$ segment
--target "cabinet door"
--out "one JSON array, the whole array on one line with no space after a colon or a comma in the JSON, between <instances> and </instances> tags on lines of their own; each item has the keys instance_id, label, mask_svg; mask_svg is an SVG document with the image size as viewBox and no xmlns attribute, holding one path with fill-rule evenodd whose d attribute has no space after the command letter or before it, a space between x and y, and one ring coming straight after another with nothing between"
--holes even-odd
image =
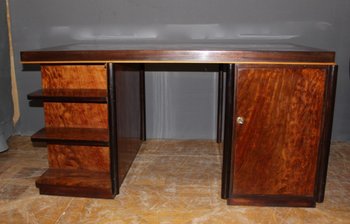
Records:
<instances>
[{"instance_id":1,"label":"cabinet door","mask_svg":"<svg viewBox=\"0 0 350 224\"><path fill-rule=\"evenodd\" d=\"M233 145L231 199L231 204L248 204L247 200L252 204L279 204L283 205L284 201L301 201L297 206L312 206L314 199L318 155L322 125L327 67L282 65L240 65L236 67L235 89L234 132Z\"/></svg>"}]
</instances>

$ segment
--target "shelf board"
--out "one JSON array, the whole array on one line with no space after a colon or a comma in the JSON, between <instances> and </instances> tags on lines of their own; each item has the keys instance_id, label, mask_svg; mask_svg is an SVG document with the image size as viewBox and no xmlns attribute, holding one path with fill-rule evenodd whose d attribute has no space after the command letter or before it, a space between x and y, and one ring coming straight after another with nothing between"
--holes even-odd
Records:
<instances>
[{"instance_id":1,"label":"shelf board","mask_svg":"<svg viewBox=\"0 0 350 224\"><path fill-rule=\"evenodd\" d=\"M107 103L107 91L102 89L41 89L29 94L28 94L27 98L30 100L40 100L46 102L74 102L97 103Z\"/></svg>"},{"instance_id":2,"label":"shelf board","mask_svg":"<svg viewBox=\"0 0 350 224\"><path fill-rule=\"evenodd\" d=\"M72 196L82 197L105 198L114 198L115 195L112 192L112 186L110 173L106 172L97 172L84 170L74 169L54 169L50 168L36 181L36 185L39 189L41 194L55 195Z\"/></svg>"},{"instance_id":3,"label":"shelf board","mask_svg":"<svg viewBox=\"0 0 350 224\"><path fill-rule=\"evenodd\" d=\"M51 144L57 144L78 145L104 146L109 146L109 136L108 129L104 129L82 128L43 128L33 135L32 134L31 140L34 142L45 142Z\"/></svg>"}]
</instances>

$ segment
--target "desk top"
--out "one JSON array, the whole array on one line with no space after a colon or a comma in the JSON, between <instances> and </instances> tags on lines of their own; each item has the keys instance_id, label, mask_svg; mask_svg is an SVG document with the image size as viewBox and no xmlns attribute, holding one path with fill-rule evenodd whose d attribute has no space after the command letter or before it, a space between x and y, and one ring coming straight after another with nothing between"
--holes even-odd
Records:
<instances>
[{"instance_id":1,"label":"desk top","mask_svg":"<svg viewBox=\"0 0 350 224\"><path fill-rule=\"evenodd\" d=\"M105 63L109 62L120 63L218 63L222 64L241 63L296 63L334 64L335 52L327 51L293 44L273 43L255 43L251 42L239 43L219 43L180 43L152 42L130 42L106 43L84 43L74 44L21 52L21 61L25 64L67 63Z\"/></svg>"}]
</instances>

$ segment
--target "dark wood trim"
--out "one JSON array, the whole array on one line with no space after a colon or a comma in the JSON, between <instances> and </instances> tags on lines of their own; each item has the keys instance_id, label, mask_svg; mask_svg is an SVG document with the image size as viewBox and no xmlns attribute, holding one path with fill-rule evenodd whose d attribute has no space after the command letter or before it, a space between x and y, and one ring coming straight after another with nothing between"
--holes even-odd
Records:
<instances>
[{"instance_id":1,"label":"dark wood trim","mask_svg":"<svg viewBox=\"0 0 350 224\"><path fill-rule=\"evenodd\" d=\"M141 140L145 141L146 139L146 109L145 85L145 67L143 63L141 66L140 64L140 106L141 114L140 112L141 120Z\"/></svg>"},{"instance_id":2,"label":"dark wood trim","mask_svg":"<svg viewBox=\"0 0 350 224\"><path fill-rule=\"evenodd\" d=\"M325 83L326 87L325 96L325 100L323 120L323 125L319 149L318 162L318 169L316 179L316 187L315 191L316 197L317 202L324 202L325 189L327 174L328 164L330 149L332 130L333 118L335 98L336 93L337 75L338 66L329 66L328 69L326 81Z\"/></svg>"},{"instance_id":3,"label":"dark wood trim","mask_svg":"<svg viewBox=\"0 0 350 224\"><path fill-rule=\"evenodd\" d=\"M243 66L247 66L245 65L241 65L237 64L239 65L234 65L233 71L234 77L233 75L232 93L233 97L232 102L232 109L231 114L230 112L231 118L230 122L232 129L231 128L231 133L230 140L231 140L230 144L230 148L231 152L229 156L229 166L230 171L228 179L229 180L228 187L228 200L232 198L233 197L232 195L234 191L233 187L234 185L234 174L234 167L235 153L236 127L236 121L235 121L237 106L237 95L238 97L237 90L237 85L238 81L239 69ZM226 125L226 120L225 123Z\"/></svg>"},{"instance_id":4,"label":"dark wood trim","mask_svg":"<svg viewBox=\"0 0 350 224\"><path fill-rule=\"evenodd\" d=\"M225 84L226 82L225 105L225 113L224 117L225 121L224 128L224 145L223 158L222 179L222 186L221 196L224 200L229 197L231 181L231 163L232 143L233 125L232 118L233 120L234 94L234 65L232 64L224 66L224 70L226 74L226 79Z\"/></svg>"},{"instance_id":5,"label":"dark wood trim","mask_svg":"<svg viewBox=\"0 0 350 224\"><path fill-rule=\"evenodd\" d=\"M222 125L223 107L223 65L219 65L218 78L218 91L217 89L218 94L217 111L217 137L216 139L217 143L221 143L222 141Z\"/></svg>"},{"instance_id":6,"label":"dark wood trim","mask_svg":"<svg viewBox=\"0 0 350 224\"><path fill-rule=\"evenodd\" d=\"M100 146L108 146L109 144L108 129L103 129L81 128L43 128L30 137L33 142L44 142L52 144L77 145Z\"/></svg>"},{"instance_id":7,"label":"dark wood trim","mask_svg":"<svg viewBox=\"0 0 350 224\"><path fill-rule=\"evenodd\" d=\"M143 63L155 62L160 63L227 63L250 62L281 62L296 63L300 62L305 63L317 63L334 62L335 54L334 52L321 51L278 51L272 50L268 51L252 50L63 50L57 49L59 50L33 51L27 51L21 52L21 62L24 63L78 63L94 63L108 62Z\"/></svg>"},{"instance_id":8,"label":"dark wood trim","mask_svg":"<svg viewBox=\"0 0 350 224\"><path fill-rule=\"evenodd\" d=\"M54 169L50 168L40 177L36 181L36 186L39 188L40 194L54 195L65 196L84 197L95 198L103 198L110 199L114 198L114 194L113 194L109 184L110 182L109 173L101 172L97 172L85 170L67 169Z\"/></svg>"},{"instance_id":9,"label":"dark wood trim","mask_svg":"<svg viewBox=\"0 0 350 224\"><path fill-rule=\"evenodd\" d=\"M228 205L232 205L255 206L267 206L288 207L315 207L316 203L313 197L302 196L284 195L232 195L232 197L228 199Z\"/></svg>"},{"instance_id":10,"label":"dark wood trim","mask_svg":"<svg viewBox=\"0 0 350 224\"><path fill-rule=\"evenodd\" d=\"M111 192L102 191L99 189L77 188L69 187L57 186L53 186L42 184L38 184L36 185L39 189L39 193L43 195L63 196L76 197L96 198L107 199L113 199L116 195Z\"/></svg>"},{"instance_id":11,"label":"dark wood trim","mask_svg":"<svg viewBox=\"0 0 350 224\"><path fill-rule=\"evenodd\" d=\"M116 91L114 71L114 65L111 63L107 63L107 77L108 99L108 113L109 131L110 153L110 171L112 188L112 192L114 195L119 194L119 189L120 183L119 185L118 170L118 156L117 149L118 151L117 138L117 115L115 91Z\"/></svg>"},{"instance_id":12,"label":"dark wood trim","mask_svg":"<svg viewBox=\"0 0 350 224\"><path fill-rule=\"evenodd\" d=\"M247 63L245 64L241 64L235 65L240 68L238 69L253 68L282 68L280 67L287 68L311 68L315 69L320 68L318 69L323 69L329 66L327 65L318 64L314 65L296 64L289 64L285 65L277 64L267 64L253 63L251 64Z\"/></svg>"},{"instance_id":13,"label":"dark wood trim","mask_svg":"<svg viewBox=\"0 0 350 224\"><path fill-rule=\"evenodd\" d=\"M41 89L27 95L28 100L39 100L45 102L70 102L93 103L107 103L107 92L106 90L98 89Z\"/></svg>"}]
</instances>

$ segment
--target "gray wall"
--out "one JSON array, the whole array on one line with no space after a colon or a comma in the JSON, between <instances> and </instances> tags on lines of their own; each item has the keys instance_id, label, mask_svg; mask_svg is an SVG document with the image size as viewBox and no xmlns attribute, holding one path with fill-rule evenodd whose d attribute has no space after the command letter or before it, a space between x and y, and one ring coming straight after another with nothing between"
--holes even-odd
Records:
<instances>
[{"instance_id":1,"label":"gray wall","mask_svg":"<svg viewBox=\"0 0 350 224\"><path fill-rule=\"evenodd\" d=\"M22 1L11 0L11 5L13 32L16 57L16 68L20 98L21 119L16 129L16 134L30 134L43 126L43 114L41 108L30 108L26 99L26 94L40 87L40 77L37 71L23 71L19 59L19 51L83 41L100 41L122 39L146 39L165 40L177 42L194 42L206 40L222 41L242 39L270 39L307 45L336 51L339 68L339 79L335 114L333 139L342 140L350 140L349 71L348 67L350 43L350 0L296 0L292 1L282 0L216 0L145 0L141 1L131 0L76 0L46 1L42 0ZM149 137L158 138L215 138L215 120L216 78L214 73L197 74L193 72L187 73L178 72L170 73L158 72L147 73L148 131ZM199 79L193 77L200 75Z\"/></svg>"},{"instance_id":2,"label":"gray wall","mask_svg":"<svg viewBox=\"0 0 350 224\"><path fill-rule=\"evenodd\" d=\"M0 3L0 152L7 149L6 139L11 135L13 130L12 123L12 119L13 111L12 107L11 86L10 66L9 53L9 48L8 35L6 13L6 8L5 1L1 0Z\"/></svg>"}]
</instances>

